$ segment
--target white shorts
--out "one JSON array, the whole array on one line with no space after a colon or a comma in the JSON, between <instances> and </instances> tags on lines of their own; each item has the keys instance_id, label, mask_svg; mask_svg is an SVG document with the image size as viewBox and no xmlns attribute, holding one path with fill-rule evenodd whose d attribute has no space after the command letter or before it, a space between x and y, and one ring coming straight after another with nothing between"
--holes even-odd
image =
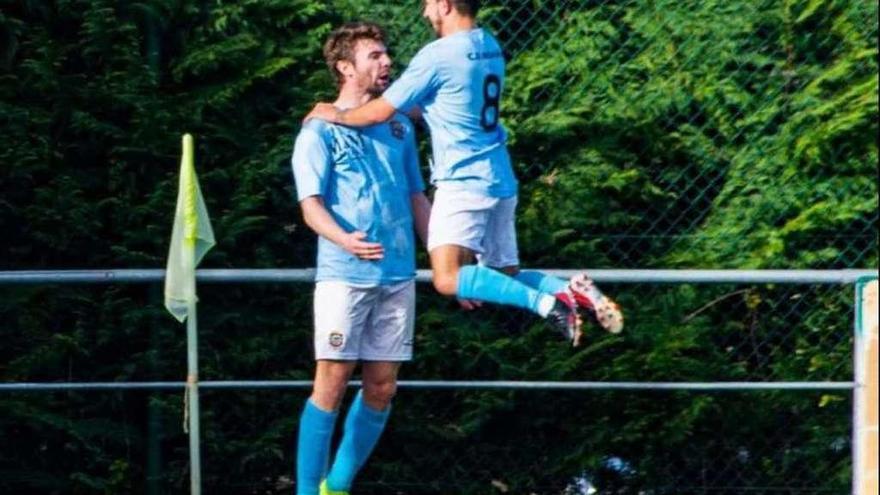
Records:
<instances>
[{"instance_id":1,"label":"white shorts","mask_svg":"<svg viewBox=\"0 0 880 495\"><path fill-rule=\"evenodd\" d=\"M411 280L390 285L367 287L358 287L339 281L322 281L316 283L314 298L315 333L314 338L315 358L321 360L407 361L412 360L415 307L415 283Z\"/></svg>"},{"instance_id":2,"label":"white shorts","mask_svg":"<svg viewBox=\"0 0 880 495\"><path fill-rule=\"evenodd\" d=\"M478 262L482 265L497 268L519 265L515 225L516 196L508 198L495 198L465 191L436 189L428 229L428 251L443 245L455 245L464 247L476 253Z\"/></svg>"}]
</instances>

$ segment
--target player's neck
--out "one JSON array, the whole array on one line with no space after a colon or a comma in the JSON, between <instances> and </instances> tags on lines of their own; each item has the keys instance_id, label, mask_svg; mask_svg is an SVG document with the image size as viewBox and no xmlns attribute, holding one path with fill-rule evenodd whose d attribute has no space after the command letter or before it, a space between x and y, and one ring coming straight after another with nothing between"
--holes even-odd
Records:
<instances>
[{"instance_id":1,"label":"player's neck","mask_svg":"<svg viewBox=\"0 0 880 495\"><path fill-rule=\"evenodd\" d=\"M368 102L375 97L369 93L359 88L344 86L340 90L337 98L333 104L338 108L344 110L356 108Z\"/></svg>"},{"instance_id":2,"label":"player's neck","mask_svg":"<svg viewBox=\"0 0 880 495\"><path fill-rule=\"evenodd\" d=\"M464 31L469 31L476 28L477 26L475 19L471 17L457 16L451 16L445 20L441 28L441 37L444 37Z\"/></svg>"}]
</instances>

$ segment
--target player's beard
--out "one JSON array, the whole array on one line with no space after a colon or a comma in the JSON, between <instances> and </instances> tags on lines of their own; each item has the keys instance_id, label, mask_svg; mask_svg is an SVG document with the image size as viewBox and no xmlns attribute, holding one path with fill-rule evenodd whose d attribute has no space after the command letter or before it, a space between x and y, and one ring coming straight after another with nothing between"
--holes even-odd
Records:
<instances>
[{"instance_id":1,"label":"player's beard","mask_svg":"<svg viewBox=\"0 0 880 495\"><path fill-rule=\"evenodd\" d=\"M373 84L366 91L371 97L376 98L381 96L384 90L384 87L378 84Z\"/></svg>"},{"instance_id":2,"label":"player's beard","mask_svg":"<svg viewBox=\"0 0 880 495\"><path fill-rule=\"evenodd\" d=\"M377 79L371 81L366 91L370 96L375 98L381 96L382 94L388 86L388 84L381 82Z\"/></svg>"},{"instance_id":3,"label":"player's beard","mask_svg":"<svg viewBox=\"0 0 880 495\"><path fill-rule=\"evenodd\" d=\"M383 82L379 78L375 78L364 75L368 78L367 81L367 86L366 93L375 98L381 96L382 94L388 86L387 80Z\"/></svg>"},{"instance_id":4,"label":"player's beard","mask_svg":"<svg viewBox=\"0 0 880 495\"><path fill-rule=\"evenodd\" d=\"M380 96L384 91L386 87L377 79L375 79L368 73L362 73L358 75L361 87L367 88L363 91L374 98Z\"/></svg>"}]
</instances>

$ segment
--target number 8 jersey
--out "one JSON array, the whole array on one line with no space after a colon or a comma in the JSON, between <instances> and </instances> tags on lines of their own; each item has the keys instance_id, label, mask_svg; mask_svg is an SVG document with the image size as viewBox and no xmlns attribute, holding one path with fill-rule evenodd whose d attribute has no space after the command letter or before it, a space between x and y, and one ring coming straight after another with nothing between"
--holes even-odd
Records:
<instances>
[{"instance_id":1,"label":"number 8 jersey","mask_svg":"<svg viewBox=\"0 0 880 495\"><path fill-rule=\"evenodd\" d=\"M384 93L382 97L398 110L406 112L417 106L430 130L433 153L431 181L436 187L447 190L465 190L492 197L505 198L516 195L517 186L506 145L506 133L500 122L500 102L505 76L505 62L500 45L492 35L480 27L440 38L422 48L412 60L402 75Z\"/></svg>"}]
</instances>

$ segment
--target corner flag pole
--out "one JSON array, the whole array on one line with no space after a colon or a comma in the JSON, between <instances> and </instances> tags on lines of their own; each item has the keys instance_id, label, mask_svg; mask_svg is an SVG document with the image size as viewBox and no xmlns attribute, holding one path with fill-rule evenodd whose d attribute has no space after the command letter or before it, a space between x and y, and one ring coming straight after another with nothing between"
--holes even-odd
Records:
<instances>
[{"instance_id":1,"label":"corner flag pole","mask_svg":"<svg viewBox=\"0 0 880 495\"><path fill-rule=\"evenodd\" d=\"M186 396L188 408L190 457L191 473L191 495L201 495L200 440L200 418L198 385L197 316L195 300L189 302L187 324L187 359L188 367Z\"/></svg>"},{"instance_id":2,"label":"corner flag pole","mask_svg":"<svg viewBox=\"0 0 880 495\"><path fill-rule=\"evenodd\" d=\"M173 229L166 270L165 291L165 307L180 322L187 321L187 356L188 370L184 400L184 430L189 434L191 481L191 495L201 495L200 436L198 381L198 353L195 269L205 254L215 243L209 217L200 190L194 167L192 135L186 134L183 138L183 151L181 161L179 188Z\"/></svg>"}]
</instances>

